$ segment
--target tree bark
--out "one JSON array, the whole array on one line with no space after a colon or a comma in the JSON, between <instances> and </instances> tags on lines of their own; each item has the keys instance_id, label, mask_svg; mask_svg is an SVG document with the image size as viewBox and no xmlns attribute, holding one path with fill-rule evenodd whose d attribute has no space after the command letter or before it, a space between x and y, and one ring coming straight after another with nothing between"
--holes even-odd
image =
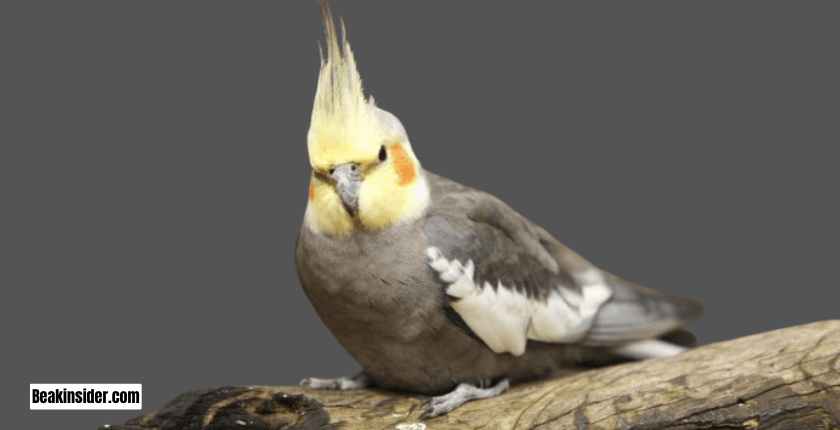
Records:
<instances>
[{"instance_id":1,"label":"tree bark","mask_svg":"<svg viewBox=\"0 0 840 430\"><path fill-rule=\"evenodd\" d=\"M182 394L156 412L129 420L125 424L98 427L111 430L190 429L299 429L346 428L415 430L426 429L652 429L840 429L840 320L830 320L768 332L700 347L671 358L642 361L580 371L554 378L516 385L498 397L468 402L449 414L420 422L418 417L423 410L420 397L377 390L339 391L317 391L298 387L234 386L199 389Z\"/></svg>"}]
</instances>

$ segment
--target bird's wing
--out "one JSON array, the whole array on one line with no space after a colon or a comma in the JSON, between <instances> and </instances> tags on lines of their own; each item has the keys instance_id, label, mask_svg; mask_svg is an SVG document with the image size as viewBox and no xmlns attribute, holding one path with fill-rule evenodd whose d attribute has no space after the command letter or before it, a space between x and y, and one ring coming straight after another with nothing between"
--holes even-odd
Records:
<instances>
[{"instance_id":1,"label":"bird's wing","mask_svg":"<svg viewBox=\"0 0 840 430\"><path fill-rule=\"evenodd\" d=\"M688 302L628 283L599 269L563 245L544 230L526 219L500 200L486 193L469 188L432 174L428 174L432 188L432 205L423 226L428 245L426 256L430 266L444 286L451 307L475 335L483 341L496 353L523 354L528 339L563 343L586 342L602 345L615 345L656 336L678 328L697 316Z\"/></svg>"},{"instance_id":2,"label":"bird's wing","mask_svg":"<svg viewBox=\"0 0 840 430\"><path fill-rule=\"evenodd\" d=\"M653 338L674 331L703 314L704 308L702 304L694 300L672 296L628 282L603 271L606 283L612 292L612 298L602 306L595 318L586 339L587 343L594 345L613 345Z\"/></svg>"}]
</instances>

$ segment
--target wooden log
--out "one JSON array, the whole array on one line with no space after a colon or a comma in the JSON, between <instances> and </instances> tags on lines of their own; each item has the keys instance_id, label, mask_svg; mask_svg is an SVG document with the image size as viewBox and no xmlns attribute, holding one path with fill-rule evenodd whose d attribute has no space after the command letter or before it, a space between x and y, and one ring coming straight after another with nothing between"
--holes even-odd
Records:
<instances>
[{"instance_id":1,"label":"wooden log","mask_svg":"<svg viewBox=\"0 0 840 430\"><path fill-rule=\"evenodd\" d=\"M346 428L416 430L425 429L651 429L840 429L840 320L830 320L768 332L700 347L671 358L625 363L608 367L577 371L559 377L515 385L500 397L468 402L447 415L420 422L418 418L422 410L420 397L377 390L363 390L342 392L309 390L300 387L240 386L206 388L183 393L158 411L129 420L125 424L98 427L107 430L226 429L300 429Z\"/></svg>"}]
</instances>

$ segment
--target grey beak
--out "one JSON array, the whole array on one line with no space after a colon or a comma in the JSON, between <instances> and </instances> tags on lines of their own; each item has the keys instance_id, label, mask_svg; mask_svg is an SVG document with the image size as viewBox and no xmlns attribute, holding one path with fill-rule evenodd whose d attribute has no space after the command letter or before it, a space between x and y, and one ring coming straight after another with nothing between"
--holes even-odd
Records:
<instances>
[{"instance_id":1,"label":"grey beak","mask_svg":"<svg viewBox=\"0 0 840 430\"><path fill-rule=\"evenodd\" d=\"M348 163L336 166L330 169L330 177L333 181L336 189L342 201L344 207L351 216L354 216L357 206L358 196L361 180L360 167L355 163Z\"/></svg>"}]
</instances>

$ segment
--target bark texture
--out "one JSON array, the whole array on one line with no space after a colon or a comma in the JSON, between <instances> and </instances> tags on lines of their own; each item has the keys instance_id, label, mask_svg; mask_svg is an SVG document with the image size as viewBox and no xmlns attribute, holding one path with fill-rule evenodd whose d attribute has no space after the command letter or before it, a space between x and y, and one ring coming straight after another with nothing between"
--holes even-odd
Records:
<instances>
[{"instance_id":1,"label":"bark texture","mask_svg":"<svg viewBox=\"0 0 840 430\"><path fill-rule=\"evenodd\" d=\"M421 422L418 418L422 411L421 398L377 390L364 390L343 392L306 390L300 387L234 386L199 389L182 394L156 412L129 420L125 424L98 427L117 430L182 429L302 429L343 428L416 430L427 429L651 429L840 429L840 320L830 320L768 332L700 347L671 358L628 363L607 367L574 372L555 378L516 385L499 397L469 402L449 414Z\"/></svg>"}]
</instances>

